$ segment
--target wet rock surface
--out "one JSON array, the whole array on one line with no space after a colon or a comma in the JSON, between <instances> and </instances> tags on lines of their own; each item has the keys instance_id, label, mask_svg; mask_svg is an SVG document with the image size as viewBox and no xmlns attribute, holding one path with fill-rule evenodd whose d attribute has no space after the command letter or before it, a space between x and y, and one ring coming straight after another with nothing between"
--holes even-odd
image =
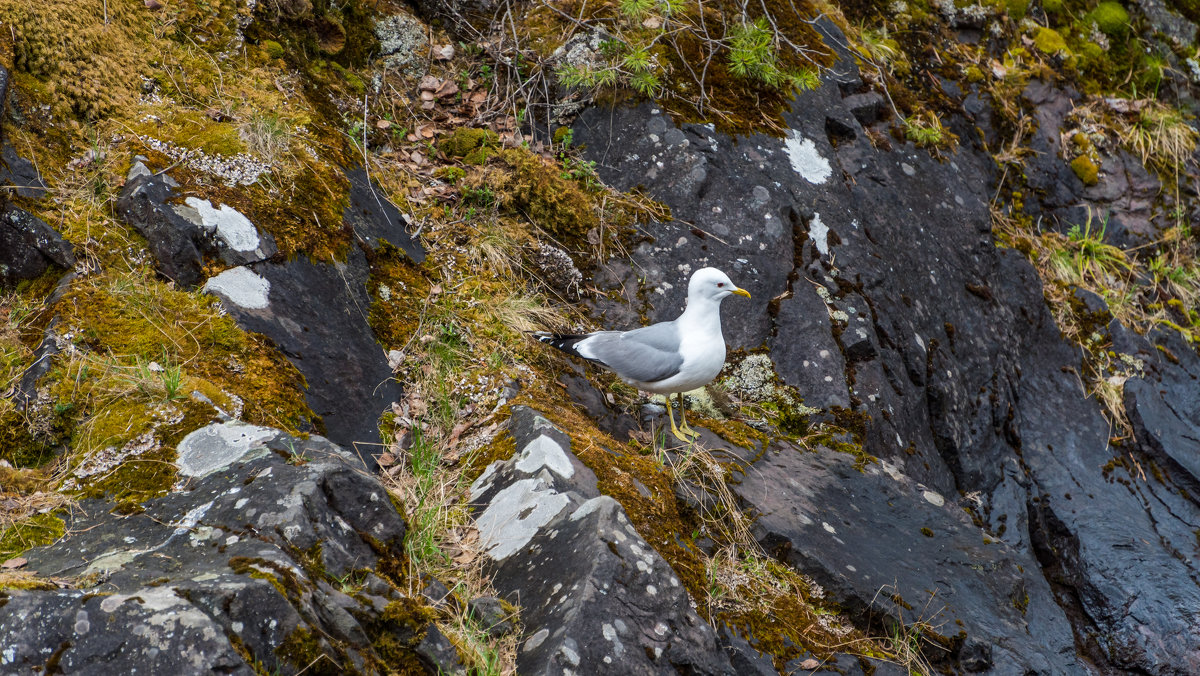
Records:
<instances>
[{"instance_id":1,"label":"wet rock surface","mask_svg":"<svg viewBox=\"0 0 1200 676\"><path fill-rule=\"evenodd\" d=\"M621 505L597 491L595 475L571 453L569 437L532 409L515 406L509 424L516 441L516 452L510 460L493 462L472 486L471 497L483 549L495 574L493 583L501 597L520 605L525 638L518 650L517 670L523 674L557 674L566 672L604 674L735 674L711 627L691 609L686 592L674 571L630 524Z\"/></svg>"},{"instance_id":2,"label":"wet rock surface","mask_svg":"<svg viewBox=\"0 0 1200 676\"><path fill-rule=\"evenodd\" d=\"M985 534L956 501L906 477L890 462L861 464L861 458L822 447L813 452L781 443L756 458L737 448L745 463L733 489L757 515L754 534L766 551L812 577L865 627L885 616L941 637L925 653L931 661L975 671L1002 673L1072 673L1083 669L1075 659L1070 623L1055 602L1034 558ZM712 438L709 445L719 447L720 439ZM881 538L883 527L893 535Z\"/></svg>"},{"instance_id":3,"label":"wet rock surface","mask_svg":"<svg viewBox=\"0 0 1200 676\"><path fill-rule=\"evenodd\" d=\"M904 143L889 151L873 148L859 119L851 66L843 64L838 80L799 97L783 137L730 138L701 125L677 125L654 105L585 111L574 126L574 136L605 181L622 188L640 187L670 206L675 220L646 227L655 239L635 249L632 264L614 263L595 275L601 288L618 290L631 304L603 301L596 306L605 325L620 329L674 317L682 307L688 272L705 264L723 268L755 298L725 306L724 330L731 348L767 348L781 377L815 406L844 405L867 423L862 448L951 503L966 495L979 522L1000 545L987 545L956 516L928 537L920 531L928 504L882 499L891 484L830 465L779 467L755 476L828 486L842 496L813 499L813 515L790 511L774 497L784 487L756 478L739 487L743 499L773 510L761 524L766 541L790 544L789 561L817 578L836 583L839 602L861 605L867 590L905 579L912 589L942 590L968 636L947 658L950 668L1068 673L1087 668L1072 661L1068 641L1099 668L1178 674L1195 670L1199 651L1194 525L1200 521L1187 464L1196 424L1194 371L1187 360L1153 354L1154 373L1126 393L1141 427L1135 442L1179 472L1140 472L1126 450L1109 445L1109 426L1078 380L1079 353L1064 343L1045 306L1037 274L1020 254L993 245L987 204L998 173L973 132L960 134L963 145L939 160ZM1154 181L1135 172L1113 171L1124 184L1085 187L1049 145L1046 158L1029 165L1043 209L1054 212L1085 200L1114 206L1113 241L1132 241L1150 231L1138 204ZM972 590L972 564L1004 550L990 599L955 605ZM1026 99L1054 126L1069 112L1072 93L1031 87ZM913 561L872 584L862 574L876 558ZM975 539L954 554L938 555L938 537ZM805 521L828 522L846 544L813 545L827 533ZM843 515L852 526L849 537L834 522ZM1029 602L1013 602L1023 588Z\"/></svg>"},{"instance_id":4,"label":"wet rock surface","mask_svg":"<svg viewBox=\"0 0 1200 676\"><path fill-rule=\"evenodd\" d=\"M303 256L289 262L271 262L229 269L208 280L204 289L224 299L226 308L244 328L269 336L304 376L307 382L306 401L322 419L327 437L359 455L368 465L374 467L373 455L379 452L378 418L390 404L400 398L401 391L392 374L385 355L367 321L371 301L366 285L370 271L367 254L387 245L398 248L416 262L424 260L424 250L408 231L408 221L361 169L347 173L351 181L350 202L344 215L347 225L352 227L361 244L351 248L344 262L316 263Z\"/></svg>"},{"instance_id":5,"label":"wet rock surface","mask_svg":"<svg viewBox=\"0 0 1200 676\"><path fill-rule=\"evenodd\" d=\"M74 248L60 234L39 218L22 209L11 204L5 204L0 212L0 287L10 287L21 281L39 277L52 265L69 270L75 265Z\"/></svg>"},{"instance_id":6,"label":"wet rock surface","mask_svg":"<svg viewBox=\"0 0 1200 676\"><path fill-rule=\"evenodd\" d=\"M390 570L401 556L406 526L382 485L351 455L318 436L303 440L275 430L238 423L223 423L200 429L181 442L181 484L176 492L145 502L143 512L120 515L105 501L87 500L70 516L66 536L54 545L27 552L28 566L42 576L65 582L61 590L0 590L0 646L0 671L55 670L59 673L259 673L256 667L283 674L299 673L316 658L348 671L379 661L371 644L384 635L416 645L421 637L385 618L385 610L399 594L367 569Z\"/></svg>"},{"instance_id":7,"label":"wet rock surface","mask_svg":"<svg viewBox=\"0 0 1200 676\"><path fill-rule=\"evenodd\" d=\"M305 395L309 406L323 421L327 437L356 452L369 464L379 442L377 418L400 394L399 385L393 380L383 352L366 321L370 300L365 287L369 268L361 251L353 250L345 264L323 264L300 258L284 264L268 263L249 268L234 268L208 281L206 289L222 298L227 309L245 329L267 335L304 376L308 386Z\"/></svg>"}]
</instances>

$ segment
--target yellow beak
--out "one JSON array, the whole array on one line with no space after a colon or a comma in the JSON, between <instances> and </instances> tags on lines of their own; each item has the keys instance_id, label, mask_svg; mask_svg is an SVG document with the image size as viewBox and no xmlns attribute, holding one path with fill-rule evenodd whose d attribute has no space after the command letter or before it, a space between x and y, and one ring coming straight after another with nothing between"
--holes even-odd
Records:
<instances>
[{"instance_id":1,"label":"yellow beak","mask_svg":"<svg viewBox=\"0 0 1200 676\"><path fill-rule=\"evenodd\" d=\"M743 296L747 298L751 298L751 294L743 288L738 288L731 291L732 294Z\"/></svg>"}]
</instances>

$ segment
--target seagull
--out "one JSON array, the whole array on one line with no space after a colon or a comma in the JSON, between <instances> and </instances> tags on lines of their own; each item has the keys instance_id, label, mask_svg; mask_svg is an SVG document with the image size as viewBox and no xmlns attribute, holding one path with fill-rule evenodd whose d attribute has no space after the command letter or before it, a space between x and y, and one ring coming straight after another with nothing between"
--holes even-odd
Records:
<instances>
[{"instance_id":1,"label":"seagull","mask_svg":"<svg viewBox=\"0 0 1200 676\"><path fill-rule=\"evenodd\" d=\"M667 409L673 434L684 443L691 443L699 434L687 425L682 394L704 386L717 376L724 364L726 353L720 318L720 302L731 294L750 298L750 293L736 286L725 273L715 268L707 267L696 270L689 279L687 307L677 319L627 331L601 331L585 334L558 334L546 332L532 332L535 338L558 349L609 369L627 383L645 391L667 395ZM670 393L678 394L682 425L677 427L671 411Z\"/></svg>"}]
</instances>

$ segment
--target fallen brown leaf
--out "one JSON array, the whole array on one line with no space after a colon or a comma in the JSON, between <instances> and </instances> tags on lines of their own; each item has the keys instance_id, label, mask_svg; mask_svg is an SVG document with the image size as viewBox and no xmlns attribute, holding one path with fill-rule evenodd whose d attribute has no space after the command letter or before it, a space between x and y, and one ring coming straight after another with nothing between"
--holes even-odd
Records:
<instances>
[{"instance_id":1,"label":"fallen brown leaf","mask_svg":"<svg viewBox=\"0 0 1200 676\"><path fill-rule=\"evenodd\" d=\"M0 568L9 569L11 570L23 567L28 563L28 559L21 557L15 557L7 560L0 565Z\"/></svg>"},{"instance_id":2,"label":"fallen brown leaf","mask_svg":"<svg viewBox=\"0 0 1200 676\"><path fill-rule=\"evenodd\" d=\"M474 422L469 420L464 420L455 425L451 432L447 444L452 448L457 445L459 439L464 432L474 425Z\"/></svg>"}]
</instances>

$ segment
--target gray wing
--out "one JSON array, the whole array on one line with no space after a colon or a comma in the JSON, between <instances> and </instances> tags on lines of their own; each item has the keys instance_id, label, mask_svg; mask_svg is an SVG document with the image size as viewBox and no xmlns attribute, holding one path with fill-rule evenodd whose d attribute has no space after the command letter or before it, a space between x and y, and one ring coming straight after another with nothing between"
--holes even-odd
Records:
<instances>
[{"instance_id":1,"label":"gray wing","mask_svg":"<svg viewBox=\"0 0 1200 676\"><path fill-rule=\"evenodd\" d=\"M601 363L622 377L643 382L653 382L666 379L677 374L683 361L679 349L680 339L674 322L666 322L626 332L599 332L577 346L578 351Z\"/></svg>"}]
</instances>

